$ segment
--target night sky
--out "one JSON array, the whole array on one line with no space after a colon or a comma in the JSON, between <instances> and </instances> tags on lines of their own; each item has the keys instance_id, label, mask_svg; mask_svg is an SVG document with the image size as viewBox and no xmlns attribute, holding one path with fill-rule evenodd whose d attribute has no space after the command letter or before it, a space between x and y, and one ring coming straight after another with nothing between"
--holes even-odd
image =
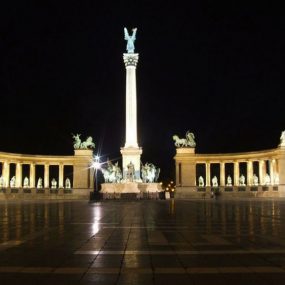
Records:
<instances>
[{"instance_id":1,"label":"night sky","mask_svg":"<svg viewBox=\"0 0 285 285\"><path fill-rule=\"evenodd\" d=\"M161 168L162 178L172 178L174 174L174 160L175 149L172 139L173 133L183 137L188 129L195 133L197 145L196 153L213 153L250 151L274 148L278 145L281 131L285 129L285 22L283 13L284 7L244 5L240 2L219 4L215 1L187 1L187 7L173 1L104 1L94 1L8 1L0 6L1 13L0 48L1 60L0 92L1 100L0 151L18 153L68 155L73 154L71 133L81 133L83 138L90 134L96 142L95 152L100 151L103 158L120 159L120 147L124 145L125 135L125 69L122 57L126 46L123 34L123 27L138 28L135 46L140 57L137 69L138 125L139 144L143 147L142 162L152 162Z\"/></svg>"}]
</instances>

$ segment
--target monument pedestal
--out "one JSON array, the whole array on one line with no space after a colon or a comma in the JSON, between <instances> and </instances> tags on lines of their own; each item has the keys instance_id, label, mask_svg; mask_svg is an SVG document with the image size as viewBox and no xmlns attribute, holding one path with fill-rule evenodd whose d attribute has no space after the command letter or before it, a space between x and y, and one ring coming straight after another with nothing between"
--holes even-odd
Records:
<instances>
[{"instance_id":1,"label":"monument pedestal","mask_svg":"<svg viewBox=\"0 0 285 285\"><path fill-rule=\"evenodd\" d=\"M135 180L141 179L140 178L140 166L141 160L142 148L136 147L123 147L125 148L121 148L122 160L123 176L125 180L126 177L128 163L129 165L131 161L134 165L135 173Z\"/></svg>"},{"instance_id":2,"label":"monument pedestal","mask_svg":"<svg viewBox=\"0 0 285 285\"><path fill-rule=\"evenodd\" d=\"M130 182L127 182L123 183L103 183L102 186L101 193L106 194L110 194L135 193L139 194L148 193L154 193L161 192L162 188L160 184L158 183L150 183Z\"/></svg>"}]
</instances>

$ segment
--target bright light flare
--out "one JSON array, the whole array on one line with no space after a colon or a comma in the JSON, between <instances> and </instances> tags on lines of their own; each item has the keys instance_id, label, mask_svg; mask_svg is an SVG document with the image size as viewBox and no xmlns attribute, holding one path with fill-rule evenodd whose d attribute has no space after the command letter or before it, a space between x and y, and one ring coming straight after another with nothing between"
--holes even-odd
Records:
<instances>
[{"instance_id":1,"label":"bright light flare","mask_svg":"<svg viewBox=\"0 0 285 285\"><path fill-rule=\"evenodd\" d=\"M98 162L96 161L92 163L92 168L96 169L100 169L101 168L101 164Z\"/></svg>"},{"instance_id":2,"label":"bright light flare","mask_svg":"<svg viewBox=\"0 0 285 285\"><path fill-rule=\"evenodd\" d=\"M97 170L101 168L100 158L97 154L94 158L94 160L92 162L91 166L92 168Z\"/></svg>"}]
</instances>

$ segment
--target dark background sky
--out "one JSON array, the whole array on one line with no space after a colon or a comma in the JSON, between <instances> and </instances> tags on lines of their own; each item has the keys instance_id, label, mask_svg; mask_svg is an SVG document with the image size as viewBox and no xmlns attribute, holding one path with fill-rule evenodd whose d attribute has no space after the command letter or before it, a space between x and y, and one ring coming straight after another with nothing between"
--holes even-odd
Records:
<instances>
[{"instance_id":1,"label":"dark background sky","mask_svg":"<svg viewBox=\"0 0 285 285\"><path fill-rule=\"evenodd\" d=\"M107 1L92 1L10 1L1 5L0 56L0 92L1 100L0 151L37 154L73 154L71 133L81 133L83 138L88 135L92 135L96 143L96 150L110 159L120 158L120 148L125 142L125 69L122 57L126 44L123 35L123 27L138 27L136 49L140 56L137 72L138 120L139 143L143 148L143 161L152 162L162 168L162 177L173 176L175 150L172 139L173 133L183 137L188 129L195 133L197 144L196 151L201 153L250 151L273 148L278 145L281 131L285 129L285 30L284 7L248 4L231 1L227 4L216 1L185 1L185 5L177 1Z\"/></svg>"}]
</instances>

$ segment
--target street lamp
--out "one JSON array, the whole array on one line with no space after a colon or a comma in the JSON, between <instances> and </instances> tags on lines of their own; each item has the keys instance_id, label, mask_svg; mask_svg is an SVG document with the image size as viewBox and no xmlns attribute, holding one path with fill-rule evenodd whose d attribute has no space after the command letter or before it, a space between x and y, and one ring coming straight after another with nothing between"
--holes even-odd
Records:
<instances>
[{"instance_id":1,"label":"street lamp","mask_svg":"<svg viewBox=\"0 0 285 285\"><path fill-rule=\"evenodd\" d=\"M92 167L95 171L95 191L98 192L98 183L97 174L98 170L101 168L100 159L100 158L97 154L94 158L92 165Z\"/></svg>"}]
</instances>

